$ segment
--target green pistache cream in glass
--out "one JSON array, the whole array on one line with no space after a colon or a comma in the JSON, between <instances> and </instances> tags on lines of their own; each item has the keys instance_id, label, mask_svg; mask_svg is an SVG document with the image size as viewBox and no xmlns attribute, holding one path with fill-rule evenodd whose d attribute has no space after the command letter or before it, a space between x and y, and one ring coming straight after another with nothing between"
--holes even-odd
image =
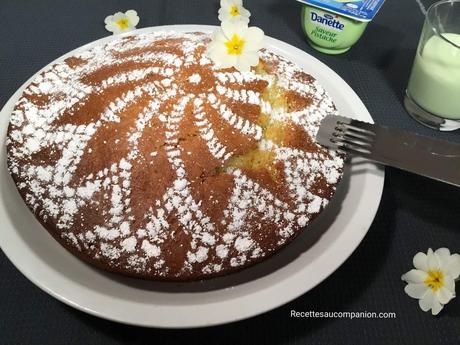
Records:
<instances>
[{"instance_id":1,"label":"green pistache cream in glass","mask_svg":"<svg viewBox=\"0 0 460 345\"><path fill-rule=\"evenodd\" d=\"M296 0L303 4L301 20L303 28L308 40L312 47L321 52L329 54L340 54L346 52L356 43L363 33L367 25L373 18L382 5L385 0Z\"/></svg>"}]
</instances>

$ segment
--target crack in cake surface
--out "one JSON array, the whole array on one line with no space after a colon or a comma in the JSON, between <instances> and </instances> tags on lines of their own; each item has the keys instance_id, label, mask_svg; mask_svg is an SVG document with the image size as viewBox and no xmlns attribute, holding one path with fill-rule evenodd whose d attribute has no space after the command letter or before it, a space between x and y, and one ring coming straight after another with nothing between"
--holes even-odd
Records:
<instances>
[{"instance_id":1,"label":"crack in cake surface","mask_svg":"<svg viewBox=\"0 0 460 345\"><path fill-rule=\"evenodd\" d=\"M336 153L320 148L312 140L323 117L336 111L331 99L313 79L289 61L268 51L261 52L261 63L254 71L241 73L233 70L216 70L204 53L209 37L199 33L162 32L127 36L79 53L46 69L26 89L14 109L8 132L8 167L25 202L54 237L83 259L108 270L154 279L198 279L231 272L258 261L274 252L291 239L325 207L341 177L343 161Z\"/></svg>"}]
</instances>

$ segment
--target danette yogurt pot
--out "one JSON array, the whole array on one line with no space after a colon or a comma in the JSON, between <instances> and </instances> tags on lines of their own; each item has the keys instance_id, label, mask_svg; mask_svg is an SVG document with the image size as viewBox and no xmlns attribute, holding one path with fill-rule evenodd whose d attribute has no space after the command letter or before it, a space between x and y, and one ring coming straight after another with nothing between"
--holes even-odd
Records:
<instances>
[{"instance_id":1,"label":"danette yogurt pot","mask_svg":"<svg viewBox=\"0 0 460 345\"><path fill-rule=\"evenodd\" d=\"M373 19L385 0L296 0L303 4L301 21L304 31L312 47L321 52L329 54L340 54L349 50L360 38L369 22Z\"/></svg>"}]
</instances>

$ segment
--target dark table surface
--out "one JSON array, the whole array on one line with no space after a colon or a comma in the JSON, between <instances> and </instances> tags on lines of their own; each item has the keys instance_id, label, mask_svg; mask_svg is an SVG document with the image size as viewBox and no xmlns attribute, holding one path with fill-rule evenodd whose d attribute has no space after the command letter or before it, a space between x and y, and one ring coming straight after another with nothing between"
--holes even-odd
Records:
<instances>
[{"instance_id":1,"label":"dark table surface","mask_svg":"<svg viewBox=\"0 0 460 345\"><path fill-rule=\"evenodd\" d=\"M90 316L62 304L37 288L17 271L0 251L0 344L190 344L460 344L460 300L452 300L437 318L421 311L416 300L405 295L400 275L411 268L413 255L419 251L446 246L454 252L460 252L460 189L387 167L384 191L380 207L368 234L355 252L341 267L319 286L283 307L250 319L227 325L203 329L179 330L145 329L117 324ZM34 73L55 58L79 46L109 34L104 28L103 21L106 16L121 10L136 9L141 19L138 28L169 24L217 24L218 0L202 0L0 0L0 21L2 28L0 43L0 107ZM266 34L292 44L323 61L342 77L359 95L376 122L454 141L460 141L460 133L440 133L424 128L409 118L401 104L423 20L419 5L415 0L388 0L356 46L344 56L328 56L315 52L305 41L299 21L300 5L293 0L246 0L246 7L252 11L252 24L263 28ZM301 311L371 311L396 312L397 319L295 319L290 317L290 309Z\"/></svg>"}]
</instances>

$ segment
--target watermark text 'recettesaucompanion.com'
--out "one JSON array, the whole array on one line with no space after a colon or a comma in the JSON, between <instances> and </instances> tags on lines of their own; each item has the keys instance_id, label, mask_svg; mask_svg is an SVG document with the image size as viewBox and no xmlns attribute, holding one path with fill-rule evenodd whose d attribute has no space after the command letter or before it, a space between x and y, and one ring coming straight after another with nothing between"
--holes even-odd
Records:
<instances>
[{"instance_id":1,"label":"watermark text 'recettesaucompanion.com'","mask_svg":"<svg viewBox=\"0 0 460 345\"><path fill-rule=\"evenodd\" d=\"M381 312L359 311L306 311L302 311L290 310L290 316L294 318L337 318L360 319L396 319L397 317L396 312Z\"/></svg>"}]
</instances>

